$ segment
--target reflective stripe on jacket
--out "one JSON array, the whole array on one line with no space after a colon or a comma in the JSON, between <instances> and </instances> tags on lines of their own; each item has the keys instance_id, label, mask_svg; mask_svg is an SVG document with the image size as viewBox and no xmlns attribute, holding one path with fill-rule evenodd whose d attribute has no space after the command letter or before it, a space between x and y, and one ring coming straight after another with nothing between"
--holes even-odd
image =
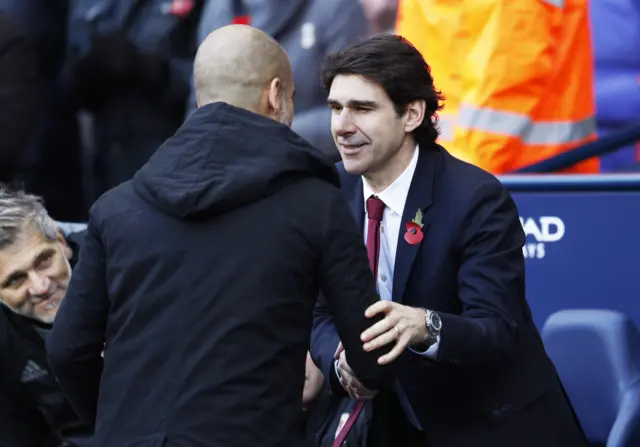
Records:
<instances>
[{"instance_id":1,"label":"reflective stripe on jacket","mask_svg":"<svg viewBox=\"0 0 640 447\"><path fill-rule=\"evenodd\" d=\"M436 85L446 97L445 107L439 114L441 134L439 142L454 155L496 174L505 173L553 156L595 139L593 59L589 27L587 0L530 0L524 1L502 0L401 0L398 13L397 32L411 41L424 56L432 71ZM599 171L598 159L592 159L575 166L570 172L590 173Z\"/></svg>"}]
</instances>

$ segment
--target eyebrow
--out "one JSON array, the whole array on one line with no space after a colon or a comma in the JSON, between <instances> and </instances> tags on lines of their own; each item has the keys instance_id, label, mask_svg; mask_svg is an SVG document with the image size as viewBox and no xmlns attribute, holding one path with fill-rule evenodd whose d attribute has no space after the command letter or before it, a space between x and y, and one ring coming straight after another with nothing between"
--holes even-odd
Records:
<instances>
[{"instance_id":1,"label":"eyebrow","mask_svg":"<svg viewBox=\"0 0 640 447\"><path fill-rule=\"evenodd\" d=\"M374 101L360 100L351 100L347 101L347 108L376 108L378 104ZM339 101L329 98L328 101L329 106L338 106L343 105Z\"/></svg>"},{"instance_id":2,"label":"eyebrow","mask_svg":"<svg viewBox=\"0 0 640 447\"><path fill-rule=\"evenodd\" d=\"M11 272L3 282L1 287L7 287L10 282L21 277L21 276L25 275L25 272L21 270L16 270ZM42 261L43 259L52 254L54 251L51 247L40 252L31 265L35 265Z\"/></svg>"}]
</instances>

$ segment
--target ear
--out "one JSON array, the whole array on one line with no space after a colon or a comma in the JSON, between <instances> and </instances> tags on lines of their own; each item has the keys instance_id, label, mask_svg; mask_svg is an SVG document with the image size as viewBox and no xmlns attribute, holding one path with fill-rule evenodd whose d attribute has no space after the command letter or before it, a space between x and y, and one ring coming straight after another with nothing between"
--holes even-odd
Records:
<instances>
[{"instance_id":1,"label":"ear","mask_svg":"<svg viewBox=\"0 0 640 447\"><path fill-rule=\"evenodd\" d=\"M406 108L405 115L405 132L409 133L413 131L420 126L425 118L426 105L424 100L417 100L409 103Z\"/></svg>"},{"instance_id":2,"label":"ear","mask_svg":"<svg viewBox=\"0 0 640 447\"><path fill-rule=\"evenodd\" d=\"M281 107L282 90L283 86L281 80L278 78L274 78L271 82L269 86L268 96L269 108L273 111L275 116L279 115Z\"/></svg>"},{"instance_id":3,"label":"ear","mask_svg":"<svg viewBox=\"0 0 640 447\"><path fill-rule=\"evenodd\" d=\"M73 256L73 252L71 248L69 246L67 242L63 232L62 229L58 229L57 240L61 245L65 256L68 260L71 260Z\"/></svg>"}]
</instances>

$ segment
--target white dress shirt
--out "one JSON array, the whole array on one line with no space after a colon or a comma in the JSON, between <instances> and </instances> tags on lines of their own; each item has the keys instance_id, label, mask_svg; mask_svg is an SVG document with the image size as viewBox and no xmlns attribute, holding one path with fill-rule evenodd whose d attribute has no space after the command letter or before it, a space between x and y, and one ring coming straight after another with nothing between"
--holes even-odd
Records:
<instances>
[{"instance_id":1,"label":"white dress shirt","mask_svg":"<svg viewBox=\"0 0 640 447\"><path fill-rule=\"evenodd\" d=\"M374 193L367 181L363 177L363 203L365 215L364 224L364 239L366 244L367 234L367 225L368 219L366 207L366 202L368 198L374 195L384 202L385 206L382 221L380 225L380 249L378 265L378 275L376 279L378 292L382 300L393 300L393 282L396 254L399 235L402 224L402 217L409 190L417 164L419 153L417 146L410 163L401 175L390 185L378 194ZM419 352L409 348L413 352L434 359L436 358L440 337L437 341L424 352Z\"/></svg>"},{"instance_id":2,"label":"white dress shirt","mask_svg":"<svg viewBox=\"0 0 640 447\"><path fill-rule=\"evenodd\" d=\"M384 300L392 300L393 294L393 279L398 240L400 230L402 222L402 216L413 176L416 168L419 155L417 146L412 159L403 173L387 188L378 194L374 194L372 189L363 177L363 203L365 216L364 223L364 240L366 245L368 219L366 205L366 201L370 196L375 195L386 204L380 226L380 250L378 264L378 275L376 282L379 295ZM409 351L436 360L440 338L439 335L436 342L423 352L417 351L409 347ZM339 360L335 360L334 367L337 376L341 381L341 375L338 368Z\"/></svg>"}]
</instances>

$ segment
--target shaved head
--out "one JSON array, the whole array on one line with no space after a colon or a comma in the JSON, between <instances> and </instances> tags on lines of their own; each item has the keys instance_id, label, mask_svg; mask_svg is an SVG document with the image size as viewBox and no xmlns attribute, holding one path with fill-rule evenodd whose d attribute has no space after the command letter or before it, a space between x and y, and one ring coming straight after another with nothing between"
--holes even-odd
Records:
<instances>
[{"instance_id":1,"label":"shaved head","mask_svg":"<svg viewBox=\"0 0 640 447\"><path fill-rule=\"evenodd\" d=\"M209 34L199 48L194 63L194 84L196 97L199 107L215 102L223 102L274 118L282 122L292 119L292 112L287 111L286 95L293 96L293 84L291 64L287 54L278 42L260 30L246 25L230 25L218 29ZM284 113L291 115L290 119L280 116Z\"/></svg>"}]
</instances>

